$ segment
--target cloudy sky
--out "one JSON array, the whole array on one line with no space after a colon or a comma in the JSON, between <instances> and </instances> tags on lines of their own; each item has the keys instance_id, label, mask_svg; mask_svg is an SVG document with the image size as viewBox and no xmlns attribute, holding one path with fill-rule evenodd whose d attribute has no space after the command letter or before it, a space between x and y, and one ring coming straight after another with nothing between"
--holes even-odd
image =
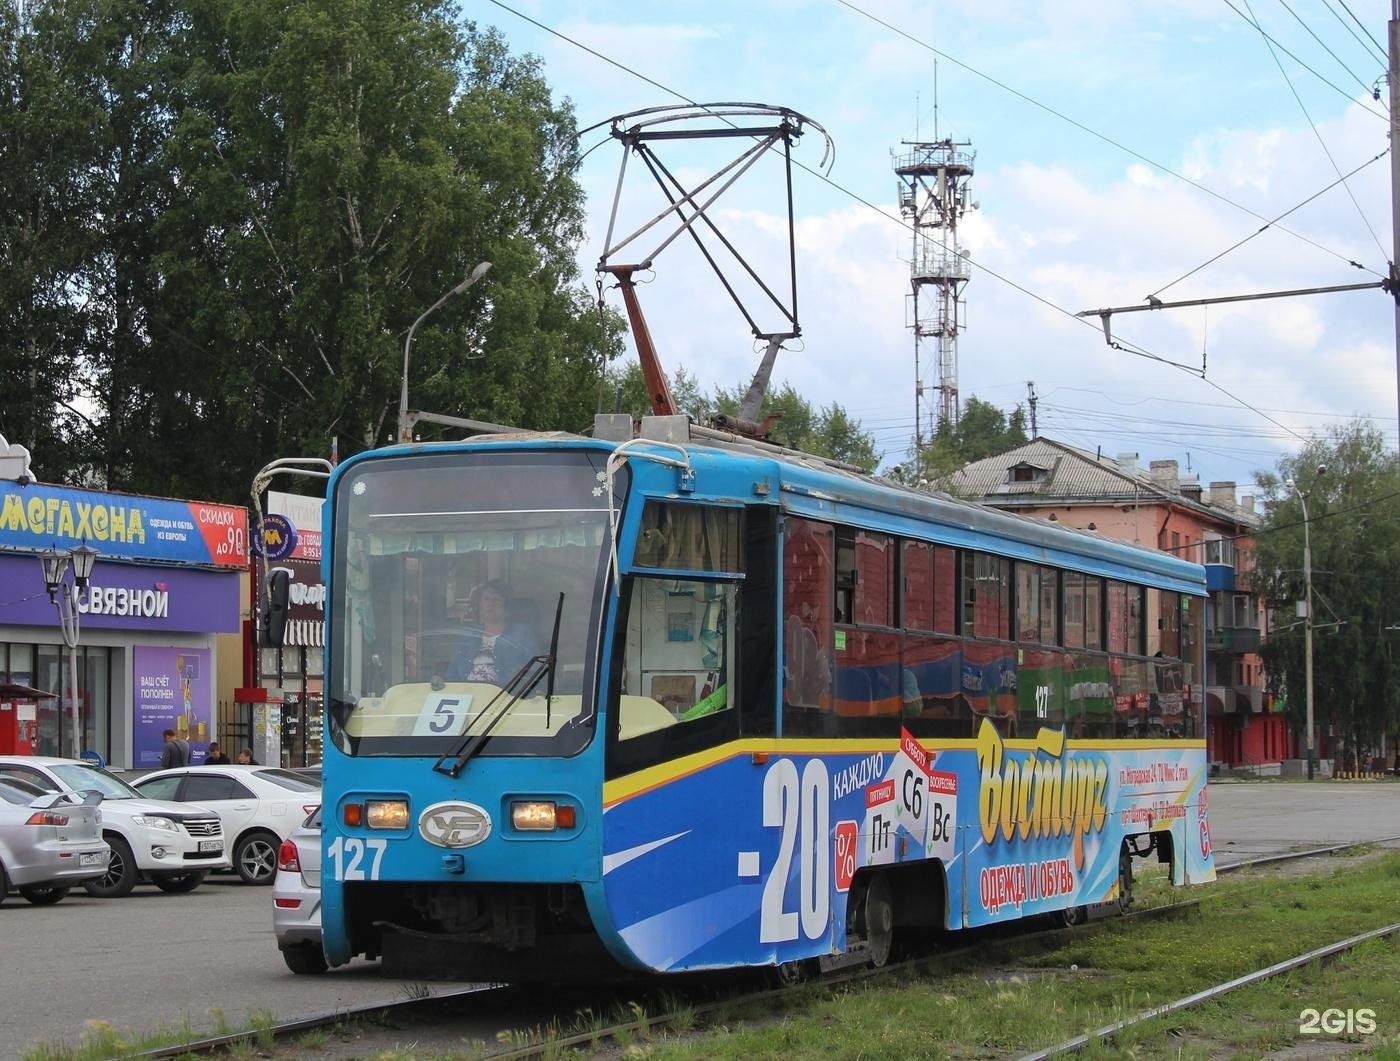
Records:
<instances>
[{"instance_id":1,"label":"cloudy sky","mask_svg":"<svg viewBox=\"0 0 1400 1061\"><path fill-rule=\"evenodd\" d=\"M572 99L581 128L639 108L681 102L754 101L791 107L822 125L836 145L828 183L800 170L794 175L801 347L781 354L774 377L791 381L817 406L837 401L874 433L889 465L903 459L914 423L914 341L905 321L912 233L900 222L892 157L906 141L952 137L976 152L970 211L958 232L974 266L959 349L959 391L1011 410L1035 383L1040 434L1110 454L1136 450L1142 462L1174 458L1207 481L1234 480L1246 494L1255 475L1333 423L1370 417L1393 446L1397 439L1395 310L1386 294L1367 291L1115 316L1112 333L1162 361L1108 348L1096 320L1075 320L1078 310L1142 304L1150 292L1167 301L1378 281L1391 254L1387 87L1381 82L1388 7L1382 0L1172 0L1147 5L1108 0L849 0L713 0L702 6L575 0L464 0L465 16L500 31L514 51L538 54L556 94ZM707 385L747 381L757 361L748 327L683 239L661 254L642 296L665 366L683 365ZM772 286L785 289L781 168L766 159L740 180L713 208L725 231ZM580 176L590 196L592 235L580 255L591 280L617 182L621 150L603 129L587 135ZM699 180L740 149L736 141L658 146L662 160L685 180ZM660 209L659 194L631 165L617 230ZM822 162L822 136L809 129L794 156L815 169ZM1290 209L1288 217L1202 269L1203 264ZM928 404L937 370L927 366Z\"/></svg>"}]
</instances>

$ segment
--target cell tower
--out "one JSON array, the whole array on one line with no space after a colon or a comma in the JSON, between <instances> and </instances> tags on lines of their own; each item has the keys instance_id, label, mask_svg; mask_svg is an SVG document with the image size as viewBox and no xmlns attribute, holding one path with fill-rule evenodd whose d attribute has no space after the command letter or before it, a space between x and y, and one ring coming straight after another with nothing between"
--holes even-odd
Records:
<instances>
[{"instance_id":1,"label":"cell tower","mask_svg":"<svg viewBox=\"0 0 1400 1061\"><path fill-rule=\"evenodd\" d=\"M899 180L899 202L902 215L912 223L911 293L907 298L906 319L915 336L915 440L919 454L938 423L957 424L959 416L957 340L965 319L965 303L961 291L971 277L967 251L958 250L958 224L970 206L968 191L976 153L969 150L970 143L945 139L928 142L903 142L906 152L895 158L895 172ZM924 425L924 371L931 355L937 361L938 422Z\"/></svg>"}]
</instances>

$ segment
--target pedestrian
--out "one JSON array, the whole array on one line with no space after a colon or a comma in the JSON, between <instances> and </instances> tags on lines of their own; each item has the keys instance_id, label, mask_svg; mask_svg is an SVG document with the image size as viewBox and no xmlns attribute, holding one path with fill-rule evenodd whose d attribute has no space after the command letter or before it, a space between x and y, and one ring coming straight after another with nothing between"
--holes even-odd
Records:
<instances>
[{"instance_id":1,"label":"pedestrian","mask_svg":"<svg viewBox=\"0 0 1400 1061\"><path fill-rule=\"evenodd\" d=\"M208 752L205 761L205 765L225 765L230 764L230 760L217 741L211 741L209 745Z\"/></svg>"},{"instance_id":2,"label":"pedestrian","mask_svg":"<svg viewBox=\"0 0 1400 1061\"><path fill-rule=\"evenodd\" d=\"M238 764L243 765L259 765L253 755L252 748L245 748L238 754Z\"/></svg>"},{"instance_id":3,"label":"pedestrian","mask_svg":"<svg viewBox=\"0 0 1400 1061\"><path fill-rule=\"evenodd\" d=\"M160 760L160 769L188 766L190 761L190 747L188 741L177 738L175 730L167 728L163 731L164 745Z\"/></svg>"}]
</instances>

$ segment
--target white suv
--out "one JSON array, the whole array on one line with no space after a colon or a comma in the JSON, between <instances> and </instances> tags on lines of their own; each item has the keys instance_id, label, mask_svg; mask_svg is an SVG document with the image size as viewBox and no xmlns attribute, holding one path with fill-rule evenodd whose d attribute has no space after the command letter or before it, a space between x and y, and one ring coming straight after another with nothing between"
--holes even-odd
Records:
<instances>
[{"instance_id":1,"label":"white suv","mask_svg":"<svg viewBox=\"0 0 1400 1061\"><path fill-rule=\"evenodd\" d=\"M98 792L104 797L100 806L103 838L112 849L107 874L82 885L91 894L104 898L128 895L142 876L164 891L173 893L193 891L211 870L232 868L219 816L204 808L184 803L147 799L116 775L85 761L41 756L0 756L0 776L18 777L47 791Z\"/></svg>"}]
</instances>

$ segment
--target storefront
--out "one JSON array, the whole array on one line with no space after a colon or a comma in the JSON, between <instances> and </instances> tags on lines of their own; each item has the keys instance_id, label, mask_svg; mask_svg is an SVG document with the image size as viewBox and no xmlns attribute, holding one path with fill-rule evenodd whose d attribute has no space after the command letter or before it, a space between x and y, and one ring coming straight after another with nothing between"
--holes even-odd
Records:
<instances>
[{"instance_id":1,"label":"storefront","mask_svg":"<svg viewBox=\"0 0 1400 1061\"><path fill-rule=\"evenodd\" d=\"M236 692L242 715L238 722L247 726L252 747L270 760L275 753L284 766L319 765L322 757L322 709L325 586L321 574L321 535L322 499L269 490L267 497L267 517L253 535L252 613L262 591L264 571L284 570L289 578L287 619L283 642L278 646L253 646L248 686Z\"/></svg>"},{"instance_id":2,"label":"storefront","mask_svg":"<svg viewBox=\"0 0 1400 1061\"><path fill-rule=\"evenodd\" d=\"M217 659L216 635L240 631L240 574L247 566L247 512L243 508L0 480L0 680L56 692L61 696L37 703L37 754L94 753L118 768L149 768L158 764L164 728L172 728L190 741L195 761L201 761L212 733ZM60 629L59 612L47 589L39 556L47 551L67 551L84 544L99 551L87 586L78 599L78 647L69 649Z\"/></svg>"}]
</instances>

